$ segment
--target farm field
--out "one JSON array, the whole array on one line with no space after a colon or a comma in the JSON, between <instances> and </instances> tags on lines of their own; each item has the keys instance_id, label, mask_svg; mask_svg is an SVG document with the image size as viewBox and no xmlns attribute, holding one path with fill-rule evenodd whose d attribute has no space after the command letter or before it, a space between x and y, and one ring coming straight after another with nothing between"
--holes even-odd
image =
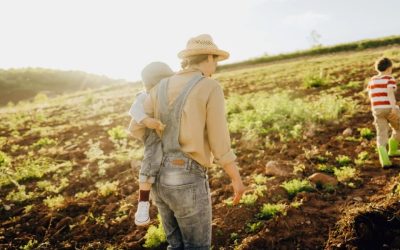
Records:
<instances>
[{"instance_id":1,"label":"farm field","mask_svg":"<svg viewBox=\"0 0 400 250\"><path fill-rule=\"evenodd\" d=\"M376 59L384 55L394 59L394 78L400 79L400 45L394 45L360 51L311 56L224 70L214 76L224 88L227 114L232 141L245 184L251 188L238 206L231 206L232 190L228 176L216 165L208 170L213 204L213 249L400 249L400 174L400 159L394 159L395 167L385 170L380 167L375 148L375 132L365 87L368 80L374 73L373 64ZM0 108L0 249L165 249L155 206L151 206L152 226L146 228L134 226L133 217L136 210L139 166L143 151L141 143L129 137L126 131L129 121L127 112L139 88L124 84L68 94L50 98L40 94L32 101ZM338 184L316 184L307 177L319 172L333 178Z\"/></svg>"}]
</instances>

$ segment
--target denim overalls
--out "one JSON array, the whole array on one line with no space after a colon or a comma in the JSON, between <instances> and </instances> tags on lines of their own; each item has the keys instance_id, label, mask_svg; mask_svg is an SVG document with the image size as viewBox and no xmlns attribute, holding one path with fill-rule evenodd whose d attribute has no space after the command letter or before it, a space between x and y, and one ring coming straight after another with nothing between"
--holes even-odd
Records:
<instances>
[{"instance_id":1,"label":"denim overalls","mask_svg":"<svg viewBox=\"0 0 400 250\"><path fill-rule=\"evenodd\" d=\"M162 136L163 152L164 155L160 170L155 182L152 187L151 192L152 197L158 208L169 245L167 249L210 249L211 243L211 224L212 220L211 209L211 200L207 172L201 165L182 152L179 142L179 137L180 125L183 107L188 96L193 87L204 77L200 75L195 75L186 85L171 106L169 108L167 95L168 83L168 79L163 80L159 85L157 95L160 114L160 119L166 126Z\"/></svg>"}]
</instances>

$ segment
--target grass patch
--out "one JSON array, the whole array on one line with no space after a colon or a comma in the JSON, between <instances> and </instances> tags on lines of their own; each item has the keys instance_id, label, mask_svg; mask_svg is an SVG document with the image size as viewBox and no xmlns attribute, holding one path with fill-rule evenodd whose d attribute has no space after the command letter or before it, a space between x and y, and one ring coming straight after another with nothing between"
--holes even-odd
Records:
<instances>
[{"instance_id":1,"label":"grass patch","mask_svg":"<svg viewBox=\"0 0 400 250\"><path fill-rule=\"evenodd\" d=\"M351 115L358 109L355 101L332 95L325 94L314 100L310 100L295 98L287 91L273 94L262 92L243 95L233 94L227 99L227 107L229 126L230 131L234 133L241 133L245 138L254 139L262 137L272 133L277 134L283 140L294 138L299 138L302 133L302 128L307 124L318 123L336 120L342 120L345 115Z\"/></svg>"}]
</instances>

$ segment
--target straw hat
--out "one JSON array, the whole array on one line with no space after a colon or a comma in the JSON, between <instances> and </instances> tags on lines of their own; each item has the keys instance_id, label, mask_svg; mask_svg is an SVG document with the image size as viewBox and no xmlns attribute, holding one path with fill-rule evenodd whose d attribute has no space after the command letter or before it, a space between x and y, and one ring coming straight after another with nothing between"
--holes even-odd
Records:
<instances>
[{"instance_id":1,"label":"straw hat","mask_svg":"<svg viewBox=\"0 0 400 250\"><path fill-rule=\"evenodd\" d=\"M178 57L182 59L190 56L207 54L216 55L218 56L218 61L220 61L225 60L229 58L229 53L225 51L218 49L218 48L213 41L212 37L210 35L206 34L202 34L200 35L192 38L187 42L186 49L178 53Z\"/></svg>"},{"instance_id":2,"label":"straw hat","mask_svg":"<svg viewBox=\"0 0 400 250\"><path fill-rule=\"evenodd\" d=\"M174 73L168 65L162 62L153 62L149 64L141 71L142 80L147 91L151 89L163 79L170 76L174 74Z\"/></svg>"}]
</instances>

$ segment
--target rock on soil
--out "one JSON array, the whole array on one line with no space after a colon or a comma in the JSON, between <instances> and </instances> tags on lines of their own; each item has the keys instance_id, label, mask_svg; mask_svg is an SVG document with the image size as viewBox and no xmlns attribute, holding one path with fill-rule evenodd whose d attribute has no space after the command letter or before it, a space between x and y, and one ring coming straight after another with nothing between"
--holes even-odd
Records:
<instances>
[{"instance_id":1,"label":"rock on soil","mask_svg":"<svg viewBox=\"0 0 400 250\"><path fill-rule=\"evenodd\" d=\"M308 178L312 183L316 184L329 185L335 186L339 183L338 182L335 177L330 176L322 173L315 173L308 177Z\"/></svg>"},{"instance_id":2,"label":"rock on soil","mask_svg":"<svg viewBox=\"0 0 400 250\"><path fill-rule=\"evenodd\" d=\"M284 170L283 169L279 167L279 163L276 161L269 161L266 165L265 170L265 174L271 176L278 176L285 177L289 175L289 173Z\"/></svg>"}]
</instances>

